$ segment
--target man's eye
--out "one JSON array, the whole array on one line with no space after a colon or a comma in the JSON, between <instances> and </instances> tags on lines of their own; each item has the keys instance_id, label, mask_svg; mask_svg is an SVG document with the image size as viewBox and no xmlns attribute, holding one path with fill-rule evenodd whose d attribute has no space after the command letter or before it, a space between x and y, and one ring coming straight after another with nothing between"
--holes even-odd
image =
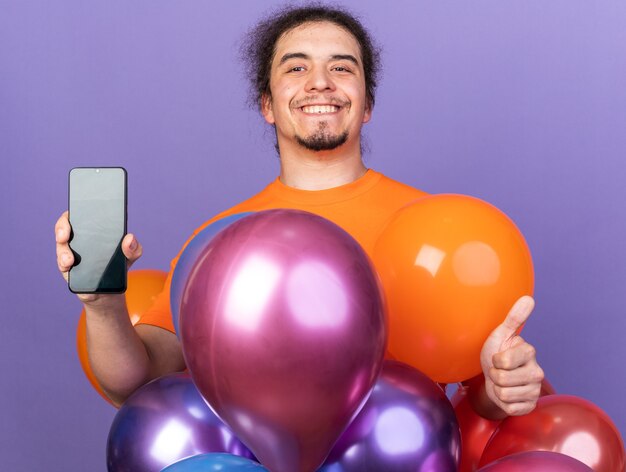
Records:
<instances>
[{"instance_id":1,"label":"man's eye","mask_svg":"<svg viewBox=\"0 0 626 472\"><path fill-rule=\"evenodd\" d=\"M336 66L333 68L335 71L342 72L349 72L351 71L347 68L343 66Z\"/></svg>"},{"instance_id":2,"label":"man's eye","mask_svg":"<svg viewBox=\"0 0 626 472\"><path fill-rule=\"evenodd\" d=\"M289 69L289 72L300 72L304 70L304 67L302 66L294 66Z\"/></svg>"}]
</instances>

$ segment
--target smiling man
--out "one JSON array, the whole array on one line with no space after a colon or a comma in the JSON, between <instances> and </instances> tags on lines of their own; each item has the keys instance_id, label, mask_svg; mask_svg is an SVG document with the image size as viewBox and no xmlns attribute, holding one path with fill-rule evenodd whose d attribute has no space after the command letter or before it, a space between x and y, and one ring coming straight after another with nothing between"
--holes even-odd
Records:
<instances>
[{"instance_id":1,"label":"smiling man","mask_svg":"<svg viewBox=\"0 0 626 472\"><path fill-rule=\"evenodd\" d=\"M361 165L360 153L360 133L362 125L368 121L371 115L371 107L366 96L364 74L359 45L354 37L332 23L308 23L300 26L284 34L278 43L272 63L269 93L265 93L262 98L261 110L267 122L275 126L281 160L300 160L303 149L313 153L319 159L319 152L334 151L341 146L342 158Z\"/></svg>"},{"instance_id":2,"label":"smiling man","mask_svg":"<svg viewBox=\"0 0 626 472\"><path fill-rule=\"evenodd\" d=\"M206 222L195 234L217 219L230 214L276 208L294 208L312 212L329 219L345 229L370 253L383 226L396 210L426 193L388 178L364 166L361 149L361 130L371 117L374 105L377 74L379 67L378 54L367 31L350 13L337 8L316 5L312 7L288 7L259 23L249 34L245 50L253 102L267 122L274 127L280 159L280 176L260 193ZM169 290L176 257L164 291L134 329L130 324L123 295L79 295L86 308L88 350L93 370L103 388L118 405L137 388L157 376L184 369L184 362L171 319ZM535 407L544 373L537 364L534 348L515 333L532 312L533 298L523 296L512 308L506 319L485 342L480 356L485 379L471 388L474 406L481 415L493 418L527 413ZM66 276L74 261L68 245L70 227L65 213L56 224L58 269ZM123 241L123 251L131 264L141 256L142 247L130 233Z\"/></svg>"}]
</instances>

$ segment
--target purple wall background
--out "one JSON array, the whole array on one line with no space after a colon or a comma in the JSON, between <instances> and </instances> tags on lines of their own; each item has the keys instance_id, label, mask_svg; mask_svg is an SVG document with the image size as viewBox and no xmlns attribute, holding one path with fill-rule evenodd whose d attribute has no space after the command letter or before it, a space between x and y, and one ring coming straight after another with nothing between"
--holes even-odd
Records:
<instances>
[{"instance_id":1,"label":"purple wall background","mask_svg":"<svg viewBox=\"0 0 626 472\"><path fill-rule=\"evenodd\" d=\"M242 69L236 60L237 42L246 28L275 2L128 1L88 2L80 1L0 0L0 152L3 174L0 198L3 235L2 308L0 466L1 470L105 470L105 440L115 411L92 390L81 370L75 350L75 328L81 308L56 271L52 225L66 206L68 169L78 165L123 165L129 170L129 226L142 240L146 254L136 267L165 269L190 232L206 218L259 190L278 173L271 134L256 114L246 108ZM624 313L626 305L626 214L624 210L626 163L626 3L619 1L591 2L581 0L494 2L394 2L391 7L375 1L345 2L360 12L384 48L384 73L373 121L367 126L369 166L427 191L469 193L494 203L513 218L526 236L536 263L537 309L524 334L536 346L547 376L559 392L583 396L603 408L626 434Z\"/></svg>"}]
</instances>

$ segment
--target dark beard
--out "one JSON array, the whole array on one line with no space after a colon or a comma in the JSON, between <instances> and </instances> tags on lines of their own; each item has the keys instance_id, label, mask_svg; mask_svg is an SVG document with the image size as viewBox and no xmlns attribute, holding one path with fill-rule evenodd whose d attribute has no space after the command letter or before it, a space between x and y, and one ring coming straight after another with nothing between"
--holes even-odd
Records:
<instances>
[{"instance_id":1,"label":"dark beard","mask_svg":"<svg viewBox=\"0 0 626 472\"><path fill-rule=\"evenodd\" d=\"M326 127L326 123L322 122L316 133L307 137L295 136L296 139L299 144L309 150L318 152L323 151L333 150L344 144L348 138L348 132L346 131L338 135L330 135L325 132Z\"/></svg>"}]
</instances>

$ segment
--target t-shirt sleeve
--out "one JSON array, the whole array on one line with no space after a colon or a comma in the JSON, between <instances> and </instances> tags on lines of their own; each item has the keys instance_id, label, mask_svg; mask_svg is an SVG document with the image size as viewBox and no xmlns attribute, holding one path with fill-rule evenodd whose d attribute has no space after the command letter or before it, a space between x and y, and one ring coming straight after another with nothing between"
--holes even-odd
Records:
<instances>
[{"instance_id":1,"label":"t-shirt sleeve","mask_svg":"<svg viewBox=\"0 0 626 472\"><path fill-rule=\"evenodd\" d=\"M172 259L170 270L166 279L163 289L156 298L152 306L145 312L141 315L139 320L135 325L143 324L155 326L169 331L175 334L175 330L173 322L170 301L170 293L172 277L175 266L179 256L177 256L173 261Z\"/></svg>"}]
</instances>

